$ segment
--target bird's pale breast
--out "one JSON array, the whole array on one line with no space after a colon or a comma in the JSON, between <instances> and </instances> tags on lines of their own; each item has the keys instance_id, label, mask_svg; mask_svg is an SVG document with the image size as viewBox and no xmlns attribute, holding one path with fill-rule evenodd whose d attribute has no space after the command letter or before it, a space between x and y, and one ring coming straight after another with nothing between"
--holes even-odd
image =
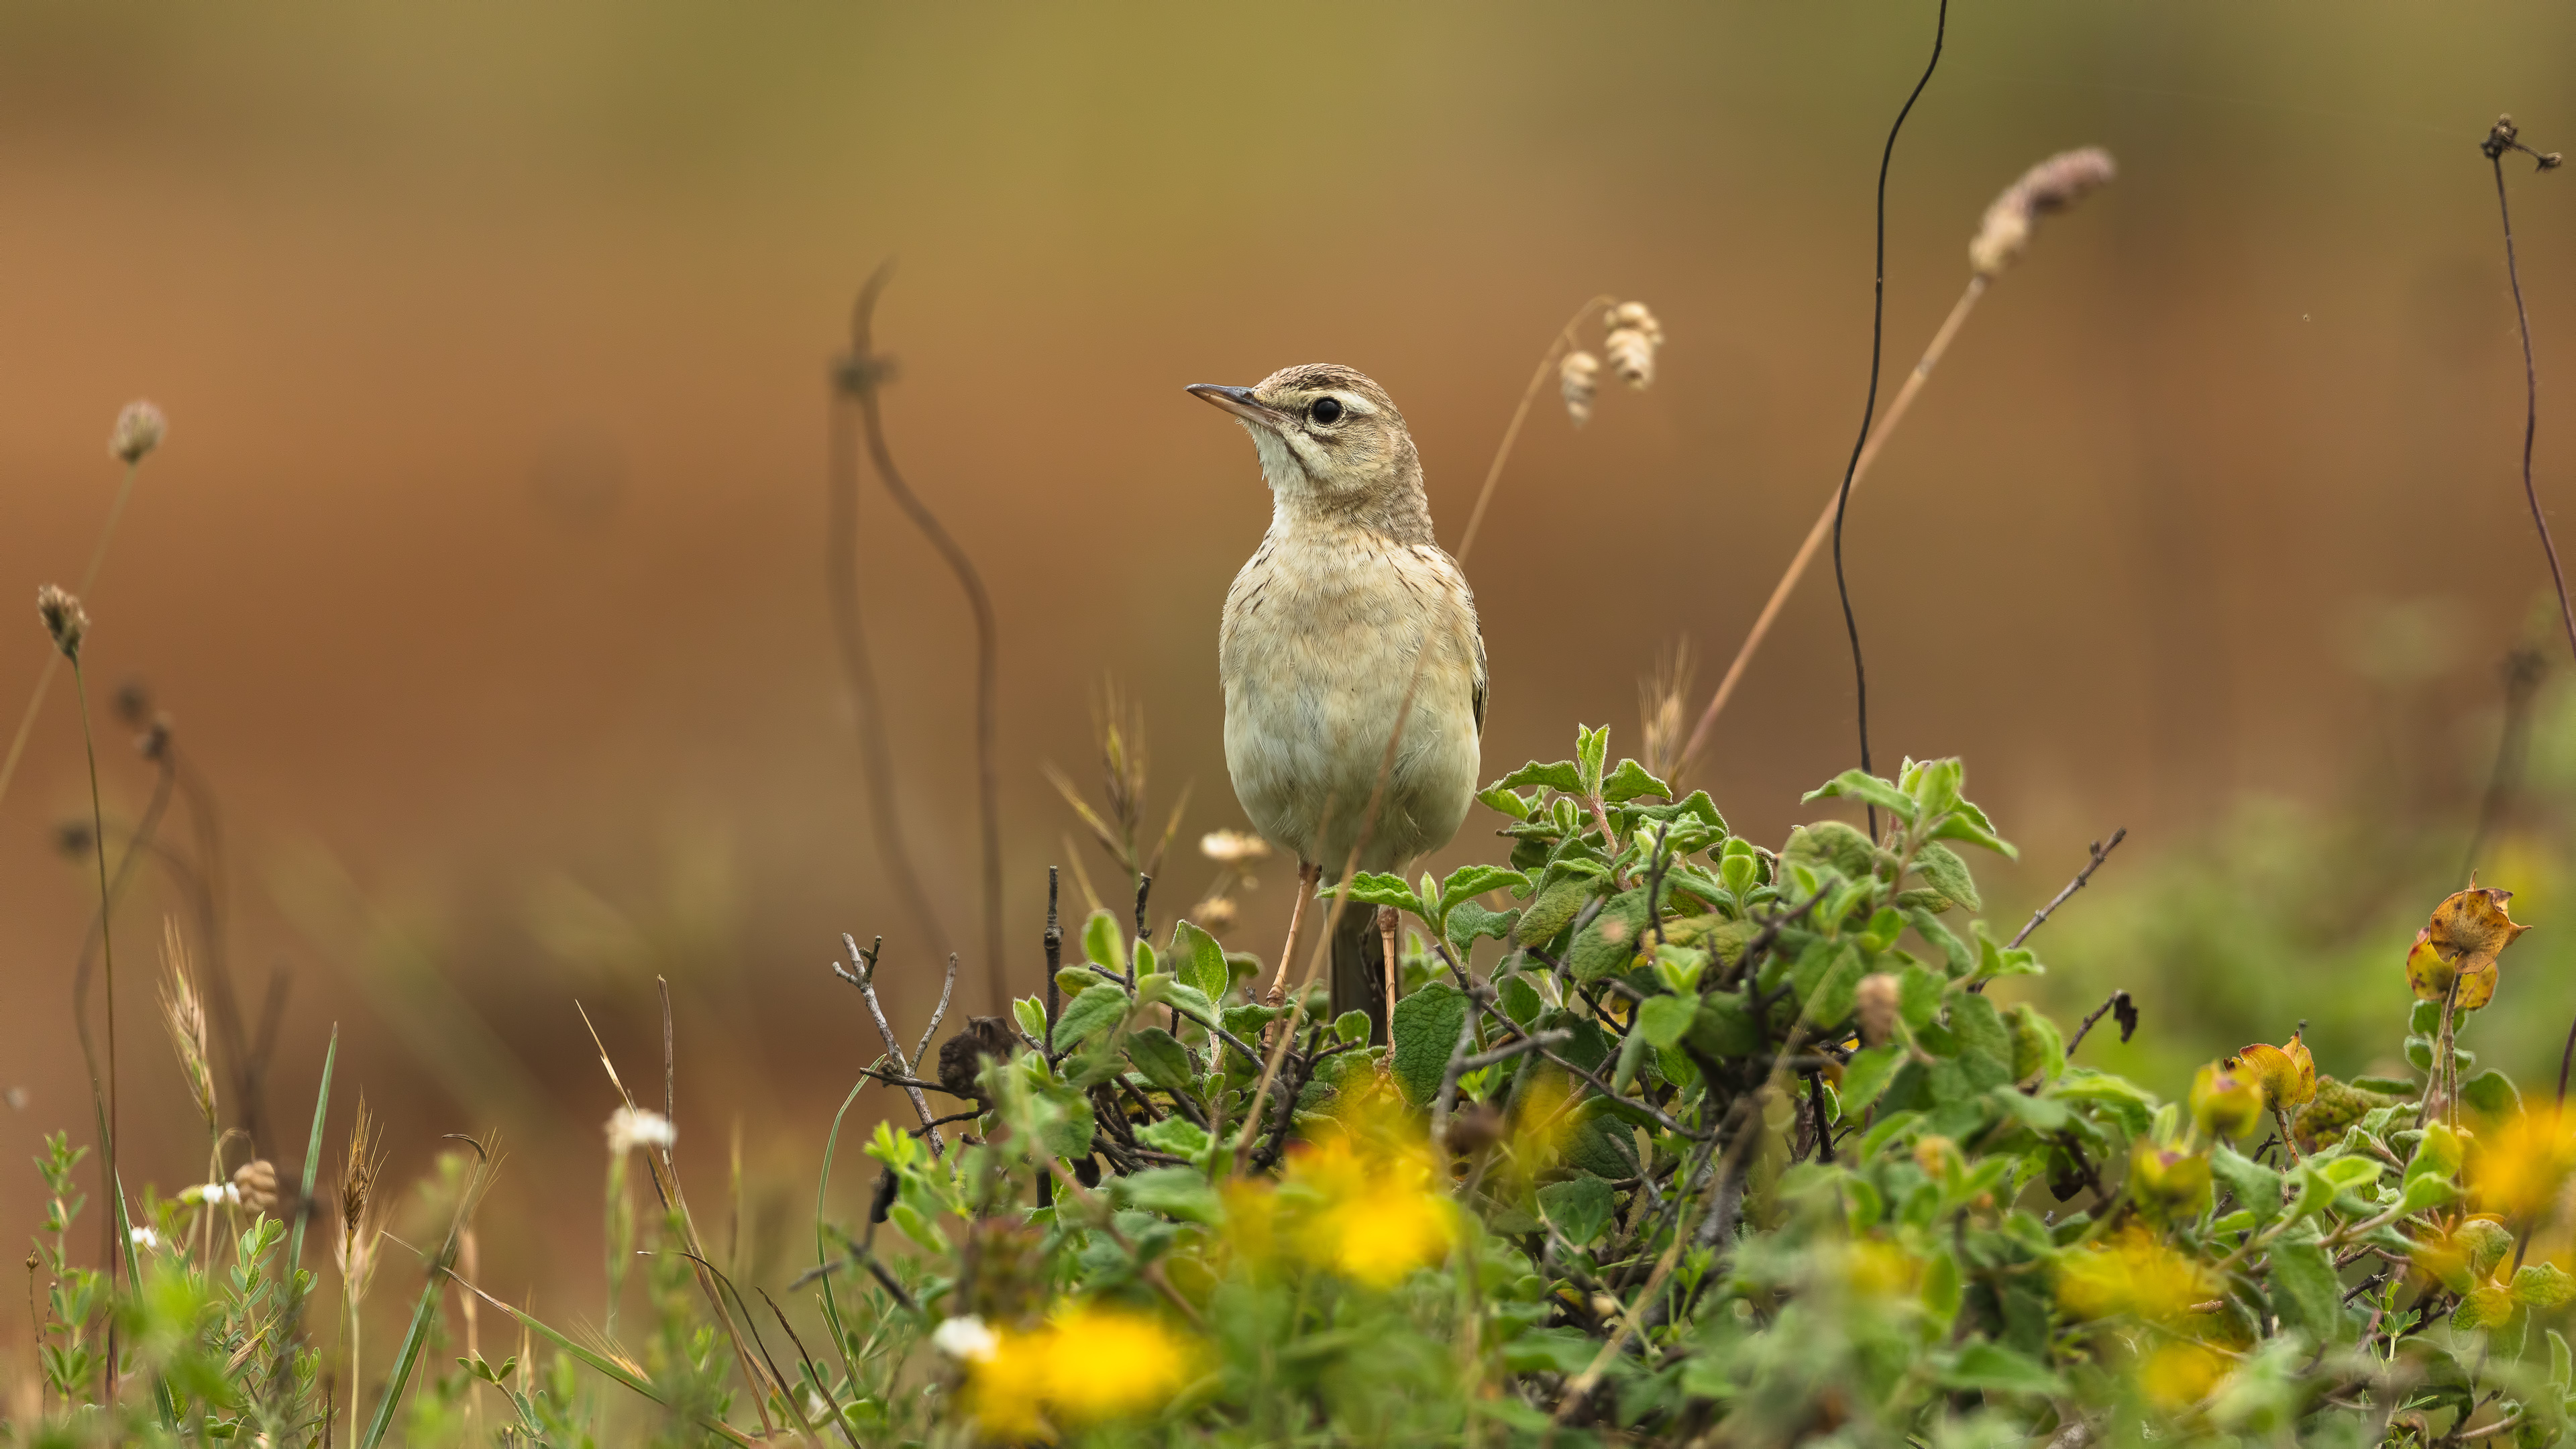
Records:
<instances>
[{"instance_id":1,"label":"bird's pale breast","mask_svg":"<svg viewBox=\"0 0 2576 1449\"><path fill-rule=\"evenodd\" d=\"M1369 530L1306 525L1290 533L1275 527L1230 589L1220 636L1227 763L1238 797L1255 826L1272 841L1338 876L1357 836L1400 714L1405 734L1360 859L1361 869L1386 870L1446 843L1461 825L1478 783L1483 654L1471 596L1454 562L1432 544L1399 544ZM1419 654L1424 660L1409 713L1404 703Z\"/></svg>"}]
</instances>

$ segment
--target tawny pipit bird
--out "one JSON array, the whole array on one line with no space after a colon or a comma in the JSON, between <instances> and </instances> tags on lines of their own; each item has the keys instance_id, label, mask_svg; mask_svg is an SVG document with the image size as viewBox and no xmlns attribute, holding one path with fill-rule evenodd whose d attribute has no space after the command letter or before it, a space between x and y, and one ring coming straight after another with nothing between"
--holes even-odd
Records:
<instances>
[{"instance_id":1,"label":"tawny pipit bird","mask_svg":"<svg viewBox=\"0 0 2576 1449\"><path fill-rule=\"evenodd\" d=\"M1435 543L1421 465L1401 414L1377 382L1347 366L1312 364L1285 368L1251 388L1195 384L1189 392L1234 414L1252 436L1275 504L1271 527L1228 591L1218 643L1228 769L1242 807L1264 837L1300 858L1300 879L1273 999L1294 959L1308 894L1321 879L1351 869L1398 870L1453 838L1477 789L1488 671L1471 592L1457 563ZM1332 948L1332 1010L1369 1012L1374 1039L1384 1041L1395 953L1395 913L1346 907ZM1370 815L1383 770L1385 792ZM1400 720L1403 741L1388 757Z\"/></svg>"}]
</instances>

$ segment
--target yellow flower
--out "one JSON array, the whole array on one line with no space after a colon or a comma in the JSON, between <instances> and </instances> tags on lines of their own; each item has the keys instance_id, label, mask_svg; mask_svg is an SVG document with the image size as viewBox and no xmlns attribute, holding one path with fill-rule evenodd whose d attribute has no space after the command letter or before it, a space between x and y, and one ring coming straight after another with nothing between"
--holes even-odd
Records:
<instances>
[{"instance_id":1,"label":"yellow flower","mask_svg":"<svg viewBox=\"0 0 2576 1449\"><path fill-rule=\"evenodd\" d=\"M1505 1173L1524 1188L1555 1167L1576 1123L1576 1114L1570 1105L1573 1095L1568 1078L1553 1067L1538 1069L1514 1110L1505 1140Z\"/></svg>"},{"instance_id":2,"label":"yellow flower","mask_svg":"<svg viewBox=\"0 0 2576 1449\"><path fill-rule=\"evenodd\" d=\"M1295 1155L1288 1169L1287 1182L1311 1209L1304 1214L1300 1239L1308 1257L1355 1281L1383 1289L1417 1268L1445 1258L1457 1234L1453 1204L1433 1187L1433 1164L1423 1151L1363 1151L1352 1135L1344 1133Z\"/></svg>"},{"instance_id":3,"label":"yellow flower","mask_svg":"<svg viewBox=\"0 0 2576 1449\"><path fill-rule=\"evenodd\" d=\"M1051 1418L1077 1424L1127 1416L1160 1406L1181 1386L1189 1365L1185 1345L1154 1319L1132 1312L1086 1305L1072 1308L1036 1330L1000 1332L988 1356L972 1365L968 1401L980 1427L990 1436L1007 1440L1044 1436Z\"/></svg>"},{"instance_id":4,"label":"yellow flower","mask_svg":"<svg viewBox=\"0 0 2576 1449\"><path fill-rule=\"evenodd\" d=\"M2576 1171L2576 1137L2555 1108L2531 1109L2472 1139L2466 1161L2466 1181L2481 1207L2510 1219L2520 1219L2544 1213L2556 1203L2571 1173Z\"/></svg>"},{"instance_id":5,"label":"yellow flower","mask_svg":"<svg viewBox=\"0 0 2576 1449\"><path fill-rule=\"evenodd\" d=\"M1868 1297L1895 1297L1912 1293L1921 1277L1921 1263L1893 1242L1875 1239L1865 1239L1852 1244L1843 1256L1842 1272L1845 1283L1856 1294Z\"/></svg>"},{"instance_id":6,"label":"yellow flower","mask_svg":"<svg viewBox=\"0 0 2576 1449\"><path fill-rule=\"evenodd\" d=\"M2169 1248L2141 1229L2133 1228L2096 1247L2070 1254L2060 1260L2057 1289L2060 1305L2077 1318L2093 1320L2126 1313L2154 1321L2173 1321L2186 1316L2194 1305L2218 1296L2218 1282L2196 1261Z\"/></svg>"},{"instance_id":7,"label":"yellow flower","mask_svg":"<svg viewBox=\"0 0 2576 1449\"><path fill-rule=\"evenodd\" d=\"M2171 1343L2157 1349L2141 1366L2139 1382L2150 1400L2168 1411L2186 1408L2205 1399L2227 1368L2226 1358L2213 1350L2197 1343Z\"/></svg>"}]
</instances>

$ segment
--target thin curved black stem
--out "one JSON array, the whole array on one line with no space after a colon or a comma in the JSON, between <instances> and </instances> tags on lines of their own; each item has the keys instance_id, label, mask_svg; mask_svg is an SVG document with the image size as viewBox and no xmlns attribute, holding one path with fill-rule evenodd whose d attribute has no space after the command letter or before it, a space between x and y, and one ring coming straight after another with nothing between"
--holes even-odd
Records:
<instances>
[{"instance_id":1,"label":"thin curved black stem","mask_svg":"<svg viewBox=\"0 0 2576 1449\"><path fill-rule=\"evenodd\" d=\"M2536 372L2527 309L2521 287L2507 191L2500 161L2508 150L2530 151L2519 143L2510 119L2500 119L2482 148L2491 163L2498 199L2510 282L2525 367L2526 395L2526 422L2523 436L2521 466L2523 488L2550 570L2572 654L2576 652L2576 606L2572 606L2562 566L2533 481L2532 465L2536 432ZM2555 156L2539 158L2541 169L2553 169L2557 163Z\"/></svg>"},{"instance_id":2,"label":"thin curved black stem","mask_svg":"<svg viewBox=\"0 0 2576 1449\"><path fill-rule=\"evenodd\" d=\"M1937 68L1946 34L1947 0L1940 0L1936 21L1936 32L1930 60L1891 128L1884 148L1877 186L1873 327L1869 381L1863 419L1838 493L1832 536L1832 551L1838 593L1855 669L1857 721L1862 769L1868 773L1872 768L1868 720L1867 690L1862 648L1848 588L1843 551L1845 519L1853 482L1872 427L1882 361L1884 313L1886 192L1893 152L1904 123ZM1873 805L1866 810L1871 839L1877 838L1876 812Z\"/></svg>"}]
</instances>

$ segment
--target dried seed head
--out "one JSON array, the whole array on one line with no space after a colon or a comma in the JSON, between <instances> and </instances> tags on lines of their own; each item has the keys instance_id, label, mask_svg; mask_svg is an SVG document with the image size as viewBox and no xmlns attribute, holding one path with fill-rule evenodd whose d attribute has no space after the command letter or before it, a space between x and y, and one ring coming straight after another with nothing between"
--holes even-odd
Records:
<instances>
[{"instance_id":1,"label":"dried seed head","mask_svg":"<svg viewBox=\"0 0 2576 1449\"><path fill-rule=\"evenodd\" d=\"M108 446L111 455L130 465L137 463L160 444L166 433L166 418L159 408L148 401L139 400L129 404L118 414Z\"/></svg>"},{"instance_id":2,"label":"dried seed head","mask_svg":"<svg viewBox=\"0 0 2576 1449\"><path fill-rule=\"evenodd\" d=\"M274 1165L266 1159L256 1159L242 1165L233 1173L232 1186L238 1191L240 1203L258 1214L274 1214L278 1206L278 1180Z\"/></svg>"},{"instance_id":3,"label":"dried seed head","mask_svg":"<svg viewBox=\"0 0 2576 1449\"><path fill-rule=\"evenodd\" d=\"M1873 1047L1884 1044L1894 1033L1899 1020L1901 1000L1901 982L1897 976L1887 973L1876 973L1864 977L1858 984L1856 996L1857 1013L1862 1035L1866 1044Z\"/></svg>"},{"instance_id":4,"label":"dried seed head","mask_svg":"<svg viewBox=\"0 0 2576 1449\"><path fill-rule=\"evenodd\" d=\"M1221 936L1237 922L1239 915L1237 904L1231 898L1216 894L1199 902L1187 911L1187 919L1211 935Z\"/></svg>"},{"instance_id":5,"label":"dried seed head","mask_svg":"<svg viewBox=\"0 0 2576 1449\"><path fill-rule=\"evenodd\" d=\"M165 1024L178 1057L189 1092L210 1134L220 1132L215 1082L211 1071L206 1014L203 1001L193 984L186 947L175 920L165 919L164 959L168 974L161 997Z\"/></svg>"},{"instance_id":6,"label":"dried seed head","mask_svg":"<svg viewBox=\"0 0 2576 1449\"><path fill-rule=\"evenodd\" d=\"M340 1238L334 1245L334 1260L343 1276L344 1291L353 1298L363 1298L376 1264L375 1244L380 1230L381 1198L376 1191L386 1158L381 1145L381 1124L372 1116L361 1093L344 1157L339 1186Z\"/></svg>"},{"instance_id":7,"label":"dried seed head","mask_svg":"<svg viewBox=\"0 0 2576 1449\"><path fill-rule=\"evenodd\" d=\"M1696 667L1687 639L1680 639L1659 655L1656 673L1640 680L1639 698L1644 765L1658 779L1677 786L1684 763L1681 757L1689 723L1688 706Z\"/></svg>"},{"instance_id":8,"label":"dried seed head","mask_svg":"<svg viewBox=\"0 0 2576 1449\"><path fill-rule=\"evenodd\" d=\"M1644 303L1632 301L1619 304L1605 314L1604 325L1608 332L1603 346L1613 370L1630 388L1642 390L1653 382L1656 352L1664 338L1659 323Z\"/></svg>"},{"instance_id":9,"label":"dried seed head","mask_svg":"<svg viewBox=\"0 0 2576 1449\"><path fill-rule=\"evenodd\" d=\"M1560 364L1560 382L1561 394L1570 418L1576 427L1582 427L1591 416L1598 388L1599 359L1587 351L1576 350L1568 353Z\"/></svg>"},{"instance_id":10,"label":"dried seed head","mask_svg":"<svg viewBox=\"0 0 2576 1449\"><path fill-rule=\"evenodd\" d=\"M76 662L89 622L78 599L58 586L49 584L39 588L37 605L40 617L54 645L63 656Z\"/></svg>"},{"instance_id":11,"label":"dried seed head","mask_svg":"<svg viewBox=\"0 0 2576 1449\"><path fill-rule=\"evenodd\" d=\"M170 717L165 713L155 715L135 739L135 747L139 755L146 761L158 763L165 757L169 748L172 726Z\"/></svg>"},{"instance_id":12,"label":"dried seed head","mask_svg":"<svg viewBox=\"0 0 2576 1449\"><path fill-rule=\"evenodd\" d=\"M1271 853L1269 844L1263 837L1247 832L1231 830L1218 830L1204 835L1199 843L1203 857L1220 865L1235 866L1267 859Z\"/></svg>"},{"instance_id":13,"label":"dried seed head","mask_svg":"<svg viewBox=\"0 0 2576 1449\"><path fill-rule=\"evenodd\" d=\"M2054 155L2033 166L1992 202L1970 247L1971 268L1981 277L1997 277L2026 251L2037 217L2065 209L2091 191L2115 179L2117 167L2108 153L2097 147L2087 147Z\"/></svg>"}]
</instances>

